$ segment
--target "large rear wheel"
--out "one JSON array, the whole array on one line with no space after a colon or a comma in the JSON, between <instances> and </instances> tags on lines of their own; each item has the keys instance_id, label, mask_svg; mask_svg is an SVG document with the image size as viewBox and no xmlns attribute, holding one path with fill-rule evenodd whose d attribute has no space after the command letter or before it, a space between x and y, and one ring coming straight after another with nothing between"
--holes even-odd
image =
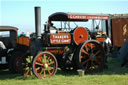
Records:
<instances>
[{"instance_id":1,"label":"large rear wheel","mask_svg":"<svg viewBox=\"0 0 128 85\"><path fill-rule=\"evenodd\" d=\"M99 71L103 68L104 64L104 51L100 43L94 40L88 40L86 41L80 45L81 46L77 49L80 51L77 52L77 56L79 56L79 59L78 59L82 66L85 71L86 72L90 73L94 73Z\"/></svg>"},{"instance_id":2,"label":"large rear wheel","mask_svg":"<svg viewBox=\"0 0 128 85\"><path fill-rule=\"evenodd\" d=\"M39 78L48 78L52 76L56 73L57 67L57 63L56 59L54 55L48 52L39 52L35 58L33 59L32 70L33 68L33 73Z\"/></svg>"}]
</instances>

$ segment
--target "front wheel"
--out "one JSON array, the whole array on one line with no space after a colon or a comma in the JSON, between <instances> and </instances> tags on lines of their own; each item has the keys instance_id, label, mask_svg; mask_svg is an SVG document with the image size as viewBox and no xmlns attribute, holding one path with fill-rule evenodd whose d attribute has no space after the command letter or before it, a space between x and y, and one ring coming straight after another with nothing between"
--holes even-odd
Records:
<instances>
[{"instance_id":1,"label":"front wheel","mask_svg":"<svg viewBox=\"0 0 128 85\"><path fill-rule=\"evenodd\" d=\"M39 78L48 78L52 76L56 73L57 67L57 61L55 57L52 53L46 52L39 52L35 58L33 59L32 66L33 73Z\"/></svg>"}]
</instances>

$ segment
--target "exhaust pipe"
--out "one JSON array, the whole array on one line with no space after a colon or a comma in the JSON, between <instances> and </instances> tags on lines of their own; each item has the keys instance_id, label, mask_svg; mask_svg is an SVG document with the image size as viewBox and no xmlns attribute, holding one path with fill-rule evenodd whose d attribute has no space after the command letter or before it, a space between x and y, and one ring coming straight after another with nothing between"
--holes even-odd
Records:
<instances>
[{"instance_id":1,"label":"exhaust pipe","mask_svg":"<svg viewBox=\"0 0 128 85\"><path fill-rule=\"evenodd\" d=\"M41 37L41 8L39 7L35 7L35 30L37 39L40 39Z\"/></svg>"}]
</instances>

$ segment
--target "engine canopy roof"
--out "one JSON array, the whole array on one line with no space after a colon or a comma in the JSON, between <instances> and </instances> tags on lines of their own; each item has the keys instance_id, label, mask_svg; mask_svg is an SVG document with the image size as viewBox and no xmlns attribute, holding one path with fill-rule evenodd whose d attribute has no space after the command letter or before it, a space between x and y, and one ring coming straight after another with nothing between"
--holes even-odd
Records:
<instances>
[{"instance_id":1,"label":"engine canopy roof","mask_svg":"<svg viewBox=\"0 0 128 85\"><path fill-rule=\"evenodd\" d=\"M58 12L51 14L48 18L49 21L88 21L89 19L96 20L108 20L110 15L108 14L91 14L77 13L69 13L61 12Z\"/></svg>"}]
</instances>

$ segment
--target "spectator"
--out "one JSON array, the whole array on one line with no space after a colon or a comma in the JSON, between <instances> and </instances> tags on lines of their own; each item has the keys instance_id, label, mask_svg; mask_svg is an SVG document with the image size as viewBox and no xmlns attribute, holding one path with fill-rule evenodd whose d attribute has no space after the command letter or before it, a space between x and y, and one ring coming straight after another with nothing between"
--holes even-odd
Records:
<instances>
[{"instance_id":1,"label":"spectator","mask_svg":"<svg viewBox=\"0 0 128 85\"><path fill-rule=\"evenodd\" d=\"M20 37L25 37L26 36L24 32L23 31L20 35Z\"/></svg>"},{"instance_id":2,"label":"spectator","mask_svg":"<svg viewBox=\"0 0 128 85\"><path fill-rule=\"evenodd\" d=\"M3 42L1 40L0 43L0 57L1 57L5 54L6 48Z\"/></svg>"},{"instance_id":3,"label":"spectator","mask_svg":"<svg viewBox=\"0 0 128 85\"><path fill-rule=\"evenodd\" d=\"M106 54L109 54L111 46L112 42L111 44L111 41L109 37L106 36L108 35L105 35L105 39L103 43L104 43L104 47Z\"/></svg>"},{"instance_id":4,"label":"spectator","mask_svg":"<svg viewBox=\"0 0 128 85\"><path fill-rule=\"evenodd\" d=\"M0 42L0 49L6 49L6 48L3 42L1 40Z\"/></svg>"},{"instance_id":5,"label":"spectator","mask_svg":"<svg viewBox=\"0 0 128 85\"><path fill-rule=\"evenodd\" d=\"M57 29L54 25L53 27L53 23L48 24L50 25L50 29L49 27L50 33L56 33L57 31Z\"/></svg>"}]
</instances>

